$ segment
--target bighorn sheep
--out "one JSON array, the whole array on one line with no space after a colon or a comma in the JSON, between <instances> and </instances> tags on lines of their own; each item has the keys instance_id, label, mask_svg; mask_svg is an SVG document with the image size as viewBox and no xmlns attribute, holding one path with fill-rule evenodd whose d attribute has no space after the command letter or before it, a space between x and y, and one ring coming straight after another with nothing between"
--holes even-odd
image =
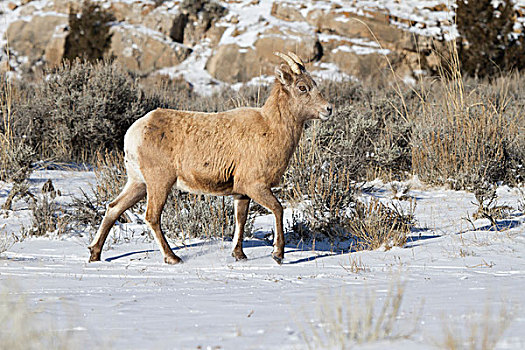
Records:
<instances>
[{"instance_id":1,"label":"bighorn sheep","mask_svg":"<svg viewBox=\"0 0 525 350\"><path fill-rule=\"evenodd\" d=\"M121 214L147 195L146 222L154 233L159 244L166 263L173 264L183 262L172 251L160 227L161 212L173 185L182 191L218 195L233 195L234 201L236 226L233 242L232 256L239 260L246 259L242 246L244 228L251 199L269 209L275 216L275 229L273 259L280 264L284 257L283 208L270 189L277 186L300 139L305 121L313 119L327 120L332 113L332 106L324 98L300 58L293 54L274 53L287 63L275 68L276 80L270 95L262 108L241 108L219 113L207 113L166 109L155 109L136 121L128 130L124 138L125 164L128 178L125 187L117 198L110 203L96 235L89 247L91 261L100 261L102 248L111 227Z\"/></svg>"}]
</instances>

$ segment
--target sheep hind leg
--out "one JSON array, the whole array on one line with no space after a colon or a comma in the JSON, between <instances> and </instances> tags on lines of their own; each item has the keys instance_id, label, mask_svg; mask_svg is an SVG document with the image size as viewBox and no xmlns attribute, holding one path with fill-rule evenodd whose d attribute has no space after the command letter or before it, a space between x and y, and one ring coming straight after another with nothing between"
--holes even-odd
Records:
<instances>
[{"instance_id":1,"label":"sheep hind leg","mask_svg":"<svg viewBox=\"0 0 525 350\"><path fill-rule=\"evenodd\" d=\"M274 244L273 242L274 249L272 253L272 257L278 264L282 264L284 257L284 243L283 220L283 207L271 191L271 189L264 186L255 186L247 193L249 197L272 212L275 217L275 225Z\"/></svg>"},{"instance_id":2,"label":"sheep hind leg","mask_svg":"<svg viewBox=\"0 0 525 350\"><path fill-rule=\"evenodd\" d=\"M169 193L171 189L171 185L155 183L147 188L147 206L145 219L150 228L154 233L164 258L164 262L168 264L176 264L184 262L179 257L175 255L169 245L161 228L161 214Z\"/></svg>"},{"instance_id":3,"label":"sheep hind leg","mask_svg":"<svg viewBox=\"0 0 525 350\"><path fill-rule=\"evenodd\" d=\"M146 195L146 185L142 182L137 182L129 179L124 188L117 198L109 204L103 219L97 232L97 233L92 242L89 246L90 254L89 262L100 261L102 248L111 228L123 212L134 205Z\"/></svg>"},{"instance_id":4,"label":"sheep hind leg","mask_svg":"<svg viewBox=\"0 0 525 350\"><path fill-rule=\"evenodd\" d=\"M234 196L234 200L235 230L233 241L233 246L232 255L237 261L242 260L248 259L243 251L243 239L245 223L246 223L249 210L250 198L245 196Z\"/></svg>"}]
</instances>

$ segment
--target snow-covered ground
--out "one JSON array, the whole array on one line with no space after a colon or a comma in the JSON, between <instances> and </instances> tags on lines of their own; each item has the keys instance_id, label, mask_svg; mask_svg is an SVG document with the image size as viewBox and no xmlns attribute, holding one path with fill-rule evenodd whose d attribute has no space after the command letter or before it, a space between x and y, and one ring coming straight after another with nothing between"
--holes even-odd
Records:
<instances>
[{"instance_id":1,"label":"snow-covered ground","mask_svg":"<svg viewBox=\"0 0 525 350\"><path fill-rule=\"evenodd\" d=\"M309 348L304 338L310 339L314 331L322 331L318 306L336 304L341 295L351 296L360 304L365 304L366 296L375 295L377 305L383 304L392 283L404 282L404 296L394 332L410 334L408 339L388 339L360 346L367 349L403 348L408 349L434 348L445 342L444 327L450 327L454 334L468 334L474 326L506 309L513 319L498 343L500 349L521 349L525 347L525 224L525 215L516 211L511 218L500 222L500 231L491 230L488 221L477 220L475 229L464 219L475 211L474 196L466 192L427 188L416 184L408 194L416 198L417 229L405 247L382 251L368 251L340 254L287 247L285 263L280 267L270 258L271 248L264 240L251 239L244 242L249 261L237 262L230 256L230 242L210 241L170 242L186 263L178 266L164 265L155 242L145 238L135 226L122 225L114 230L102 262L87 263L90 232L63 238L30 238L14 244L0 256L0 313L22 297L33 318L46 328L57 330L81 348L159 349L298 349ZM53 171L38 171L32 177L33 192L37 192L48 177L62 193L61 202L65 203L82 188L86 191L94 178L91 172ZM21 226L29 224L29 212L24 201L18 201L13 212L0 218L0 231L4 234L17 233ZM501 187L498 191L500 203L516 207L519 196L516 189ZM255 224L259 231L271 231L270 217L260 217ZM389 186L377 182L375 195L387 197ZM0 203L4 203L9 187L0 183ZM319 348L318 344L310 342L310 348ZM488 308L493 314L485 315Z\"/></svg>"}]
</instances>

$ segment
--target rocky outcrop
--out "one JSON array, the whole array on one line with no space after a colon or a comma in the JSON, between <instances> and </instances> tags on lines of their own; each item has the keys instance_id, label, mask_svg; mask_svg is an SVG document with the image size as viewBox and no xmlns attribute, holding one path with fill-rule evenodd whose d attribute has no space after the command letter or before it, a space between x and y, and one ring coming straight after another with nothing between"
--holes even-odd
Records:
<instances>
[{"instance_id":1,"label":"rocky outcrop","mask_svg":"<svg viewBox=\"0 0 525 350\"><path fill-rule=\"evenodd\" d=\"M162 68L175 66L181 63L191 53L191 49L184 45L172 41L167 37L156 33L142 30L141 28L129 25L120 25L111 27L111 46L107 56L113 58L124 66L133 71L142 74L146 74Z\"/></svg>"},{"instance_id":2,"label":"rocky outcrop","mask_svg":"<svg viewBox=\"0 0 525 350\"><path fill-rule=\"evenodd\" d=\"M44 57L45 62L47 63L49 67L55 67L60 65L63 59L65 52L67 35L68 35L67 25L61 25L56 27L50 39L45 48Z\"/></svg>"},{"instance_id":3,"label":"rocky outcrop","mask_svg":"<svg viewBox=\"0 0 525 350\"><path fill-rule=\"evenodd\" d=\"M67 27L68 20L67 16L59 14L47 14L40 16L33 16L30 21L24 19L15 21L10 24L7 30L7 36L9 39L10 49L14 51L16 55L28 57L30 63L42 59L57 32L63 31Z\"/></svg>"},{"instance_id":4,"label":"rocky outcrop","mask_svg":"<svg viewBox=\"0 0 525 350\"><path fill-rule=\"evenodd\" d=\"M110 26L111 43L105 56L113 58L127 68L142 75L178 65L192 55L191 62L200 62L199 67L205 66L207 78L230 83L245 82L261 75L272 75L277 59L271 54L275 51L294 51L310 63L309 70L313 72L324 67L359 78L371 78L391 68L402 77L439 64L439 59L430 49L432 38L415 34L415 24L401 13L392 14L370 2L343 1L340 5L326 0L304 1L284 0L222 1L214 2L202 0L184 1L112 0L100 3L103 9L111 13L115 20ZM12 53L27 66L32 68L37 61L53 68L61 63L65 53L66 39L69 33L68 18L70 9L79 10L80 2L72 0L43 0L32 2L12 0L13 5L6 7L10 17L7 33ZM421 7L421 11L449 11L446 6ZM430 24L426 22L418 24L421 29ZM192 65L183 65L185 70Z\"/></svg>"},{"instance_id":5,"label":"rocky outcrop","mask_svg":"<svg viewBox=\"0 0 525 350\"><path fill-rule=\"evenodd\" d=\"M216 79L230 83L240 82L244 82L255 76L260 75L260 71L264 68L260 66L261 61L256 55L254 50L243 49L235 44L226 44L218 47L215 53L208 61L206 65L206 69ZM245 64L250 61L249 65Z\"/></svg>"},{"instance_id":6,"label":"rocky outcrop","mask_svg":"<svg viewBox=\"0 0 525 350\"><path fill-rule=\"evenodd\" d=\"M287 21L302 21L306 20L300 11L301 5L297 6L297 5L293 6L289 4L277 2L272 3L271 15L282 20Z\"/></svg>"},{"instance_id":7,"label":"rocky outcrop","mask_svg":"<svg viewBox=\"0 0 525 350\"><path fill-rule=\"evenodd\" d=\"M306 58L310 58L316 56L316 49L318 41L315 35L306 34L293 31L282 31L277 28L271 28L257 39L252 47L241 47L235 44L220 45L215 51L207 63L206 68L211 75L216 79L230 83L245 82L261 75L271 75L278 60L273 54L274 50L283 52L294 51L300 52Z\"/></svg>"},{"instance_id":8,"label":"rocky outcrop","mask_svg":"<svg viewBox=\"0 0 525 350\"><path fill-rule=\"evenodd\" d=\"M157 7L152 3L146 3L138 1L134 2L124 1L116 1L111 3L109 10L115 17L116 21L134 25L140 25L152 30L163 34L169 36L175 21L180 13L176 10L166 11L166 9Z\"/></svg>"}]
</instances>

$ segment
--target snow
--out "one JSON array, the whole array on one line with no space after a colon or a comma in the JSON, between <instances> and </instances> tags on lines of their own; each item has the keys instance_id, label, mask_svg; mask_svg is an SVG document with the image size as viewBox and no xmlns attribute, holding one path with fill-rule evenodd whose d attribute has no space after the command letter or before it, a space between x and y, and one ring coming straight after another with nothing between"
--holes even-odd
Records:
<instances>
[{"instance_id":1,"label":"snow","mask_svg":"<svg viewBox=\"0 0 525 350\"><path fill-rule=\"evenodd\" d=\"M444 341L443 327L449 325L457 332L467 333L469 320L481 320L487 306L496 311L507 306L514 318L496 348L520 349L524 346L525 304L525 214L515 211L509 219L500 221L500 232L490 228L488 220L474 221L475 228L464 219L475 211L474 196L468 192L426 187L414 178L409 195L416 199L417 228L404 248L337 254L324 250L303 249L290 245L286 247L285 263L280 267L270 258L272 247L264 240L253 238L245 240L245 251L250 260L236 263L230 255L230 243L217 240L199 240L170 242L185 263L178 266L164 265L156 243L142 231L140 224L117 225L110 235L102 262L87 263L90 232L61 237L28 238L16 243L0 255L0 290L7 293L0 301L0 309L22 297L40 322L54 327L84 348L136 349L140 348L213 349L301 349L307 347L303 339L312 337L312 329L321 330L316 310L322 299L330 305L339 295L350 295L362 302L372 292L381 303L393 282L400 281L406 285L403 303L396 322L400 329L411 330L408 339L386 339L360 346L367 349L429 349ZM82 189L87 192L94 181L94 173L86 171L40 170L31 176L31 191L36 194L48 177L62 193L59 202L65 204ZM0 232L18 234L21 226L29 223L29 212L24 201L17 201L14 211L1 213ZM498 203L516 207L519 196L517 188L498 187ZM273 216L259 216L255 222L256 238L272 230ZM392 184L375 181L372 195L384 200L389 199ZM0 182L0 204L4 201L10 186ZM359 273L350 272L352 261L358 261L362 269ZM290 217L292 210L288 207L286 216Z\"/></svg>"},{"instance_id":2,"label":"snow","mask_svg":"<svg viewBox=\"0 0 525 350\"><path fill-rule=\"evenodd\" d=\"M359 55L367 55L371 54L376 53L383 55L388 55L391 51L387 49L379 49L373 48L366 46L353 45L351 46L345 45L341 45L336 48L336 49L332 50L333 53L342 52L348 52L355 53Z\"/></svg>"},{"instance_id":3,"label":"snow","mask_svg":"<svg viewBox=\"0 0 525 350\"><path fill-rule=\"evenodd\" d=\"M212 77L205 68L207 62L212 53L212 48L211 50L209 40L203 40L202 42L194 46L190 55L180 64L174 67L164 68L157 71L155 74L166 75L173 79L182 78L191 83L195 92L204 95L209 95L225 87L226 84Z\"/></svg>"}]
</instances>

